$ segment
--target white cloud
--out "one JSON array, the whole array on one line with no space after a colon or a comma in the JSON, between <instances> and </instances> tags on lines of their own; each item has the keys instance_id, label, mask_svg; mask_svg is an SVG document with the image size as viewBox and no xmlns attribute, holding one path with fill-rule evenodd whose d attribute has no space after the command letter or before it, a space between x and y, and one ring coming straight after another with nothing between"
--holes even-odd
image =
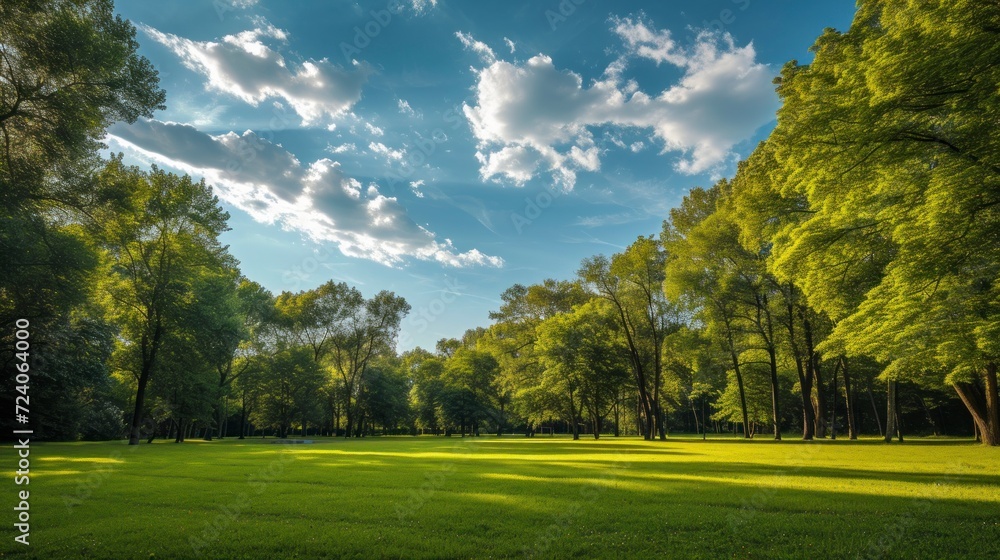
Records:
<instances>
[{"instance_id":1,"label":"white cloud","mask_svg":"<svg viewBox=\"0 0 1000 560\"><path fill-rule=\"evenodd\" d=\"M311 125L337 117L349 111L360 98L362 89L370 73L369 67L361 65L351 68L346 68L330 63L327 59L317 60L310 59L298 64L291 63L267 43L287 43L287 33L259 20L260 27L224 37L219 41L195 41L160 31L148 26L139 26L145 33L174 52L186 67L206 77L206 87L234 96L254 106L268 99L284 99L301 118L304 125Z\"/></svg>"},{"instance_id":2,"label":"white cloud","mask_svg":"<svg viewBox=\"0 0 1000 560\"><path fill-rule=\"evenodd\" d=\"M593 128L600 127L645 131L651 140L662 144L662 153L674 152L680 155L674 166L681 173L696 174L714 170L730 161L732 148L774 118L778 104L772 83L772 71L757 61L753 44L737 48L729 35L702 33L691 47L683 49L671 39L669 33L627 20L614 20L614 29L630 53L610 64L604 79L585 85L579 74L557 68L550 57L538 54L521 65L497 60L478 71L475 104L463 106L479 144L480 172L485 179L507 177L520 185L543 172L550 172L554 182L572 189L577 171L594 171L600 168L600 157L594 145ZM641 57L677 66L684 72L677 82L655 96L643 92L633 79L622 83L621 72L627 67L628 56ZM632 151L644 148L646 143L633 142ZM611 136L613 144L623 144L617 136Z\"/></svg>"},{"instance_id":3,"label":"white cloud","mask_svg":"<svg viewBox=\"0 0 1000 560\"><path fill-rule=\"evenodd\" d=\"M384 144L380 142L371 142L368 147L370 151L385 158L390 161L401 161L405 156L405 150L395 150L388 147Z\"/></svg>"},{"instance_id":4,"label":"white cloud","mask_svg":"<svg viewBox=\"0 0 1000 560\"><path fill-rule=\"evenodd\" d=\"M484 63L491 64L496 61L496 56L494 52L489 46L482 42L477 40L470 34L457 31L454 35L458 38L465 48L477 54Z\"/></svg>"},{"instance_id":5,"label":"white cloud","mask_svg":"<svg viewBox=\"0 0 1000 560\"><path fill-rule=\"evenodd\" d=\"M384 131L383 129L372 124L365 122L365 127L369 133L376 137L380 137L384 135Z\"/></svg>"},{"instance_id":6,"label":"white cloud","mask_svg":"<svg viewBox=\"0 0 1000 560\"><path fill-rule=\"evenodd\" d=\"M611 18L614 25L612 30L635 55L655 61L658 65L663 62L680 67L687 66L688 55L672 38L669 30L658 30L649 27L646 23L628 18Z\"/></svg>"},{"instance_id":7,"label":"white cloud","mask_svg":"<svg viewBox=\"0 0 1000 560\"><path fill-rule=\"evenodd\" d=\"M410 106L409 102L403 99L398 99L397 104L400 113L412 117L420 117L420 115Z\"/></svg>"},{"instance_id":8,"label":"white cloud","mask_svg":"<svg viewBox=\"0 0 1000 560\"><path fill-rule=\"evenodd\" d=\"M425 180L417 180L410 182L410 187L414 194L418 198L424 198L424 193L419 189L425 185Z\"/></svg>"},{"instance_id":9,"label":"white cloud","mask_svg":"<svg viewBox=\"0 0 1000 560\"><path fill-rule=\"evenodd\" d=\"M421 14L437 6L438 0L409 0L409 4L416 13Z\"/></svg>"},{"instance_id":10,"label":"white cloud","mask_svg":"<svg viewBox=\"0 0 1000 560\"><path fill-rule=\"evenodd\" d=\"M516 43L510 39L506 37L504 37L504 41L507 46L509 47L511 54L514 54L516 47Z\"/></svg>"},{"instance_id":11,"label":"white cloud","mask_svg":"<svg viewBox=\"0 0 1000 560\"><path fill-rule=\"evenodd\" d=\"M411 259L432 261L455 267L478 266L503 266L503 260L474 249L460 253L449 240L439 241L433 233L415 223L395 198L383 196L375 185L363 186L359 181L344 174L339 163L326 158L305 165L284 149L248 131L240 135L232 132L218 136L210 136L188 125L139 120L132 125L116 124L109 129L108 141L139 154L164 166L205 178L222 200L249 213L256 221L279 224L286 229L301 232L317 242L332 242L347 256L368 259L390 266L400 265Z\"/></svg>"},{"instance_id":12,"label":"white cloud","mask_svg":"<svg viewBox=\"0 0 1000 560\"><path fill-rule=\"evenodd\" d=\"M346 143L337 146L327 145L326 151L333 154L354 153L358 150L354 143Z\"/></svg>"},{"instance_id":13,"label":"white cloud","mask_svg":"<svg viewBox=\"0 0 1000 560\"><path fill-rule=\"evenodd\" d=\"M637 153L641 151L645 148L645 146L644 142L640 141L636 141L630 145L630 149L633 153Z\"/></svg>"}]
</instances>

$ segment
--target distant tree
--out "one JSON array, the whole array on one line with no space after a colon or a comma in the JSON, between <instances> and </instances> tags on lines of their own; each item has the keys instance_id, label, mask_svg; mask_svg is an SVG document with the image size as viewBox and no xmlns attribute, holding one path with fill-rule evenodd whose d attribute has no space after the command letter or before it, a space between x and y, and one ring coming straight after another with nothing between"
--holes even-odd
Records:
<instances>
[{"instance_id":1,"label":"distant tree","mask_svg":"<svg viewBox=\"0 0 1000 560\"><path fill-rule=\"evenodd\" d=\"M552 400L559 403L559 412L572 426L573 438L578 440L584 412L588 415L592 433L596 440L600 437L604 419L616 403L616 397L629 378L628 348L620 329L613 305L605 300L595 299L574 308L571 312L558 314L544 321L538 328L538 349L543 369L540 386L553 393Z\"/></svg>"},{"instance_id":2,"label":"distant tree","mask_svg":"<svg viewBox=\"0 0 1000 560\"><path fill-rule=\"evenodd\" d=\"M293 425L300 420L304 431L309 418L315 418L318 414L321 403L319 390L325 380L325 373L312 357L312 350L305 346L287 346L281 345L264 366L257 402L252 416L257 426L272 427L280 438L289 437Z\"/></svg>"},{"instance_id":3,"label":"distant tree","mask_svg":"<svg viewBox=\"0 0 1000 560\"><path fill-rule=\"evenodd\" d=\"M628 355L643 417L644 438L652 440L658 432L661 439L665 439L666 431L661 393L663 378L662 346L664 337L679 326L676 309L663 293L665 253L660 242L650 236L639 238L623 252L615 255L611 259L601 256L585 259L578 272L579 277L597 294L613 305L628 348Z\"/></svg>"},{"instance_id":4,"label":"distant tree","mask_svg":"<svg viewBox=\"0 0 1000 560\"><path fill-rule=\"evenodd\" d=\"M533 433L533 428L552 416L555 412L551 395L539 390L539 381L542 370L539 357L535 348L537 337L536 328L545 320L563 312L570 312L575 305L584 303L592 297L579 282L548 279L539 284L528 286L517 284L505 290L501 297L503 303L499 310L489 313L494 323L477 342L477 348L492 354L497 361L499 369L497 387L504 394L508 395L511 405L507 410L518 414L528 422L529 434Z\"/></svg>"}]
</instances>

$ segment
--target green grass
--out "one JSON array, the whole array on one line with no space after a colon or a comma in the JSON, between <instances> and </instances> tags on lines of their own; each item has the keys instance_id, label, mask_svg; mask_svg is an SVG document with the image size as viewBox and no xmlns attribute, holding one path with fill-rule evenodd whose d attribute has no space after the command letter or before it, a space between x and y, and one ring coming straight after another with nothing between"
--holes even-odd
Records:
<instances>
[{"instance_id":1,"label":"green grass","mask_svg":"<svg viewBox=\"0 0 1000 560\"><path fill-rule=\"evenodd\" d=\"M260 440L147 444L136 448L117 443L33 444L31 455L31 547L12 542L15 497L11 474L2 494L6 534L0 556L36 558L505 558L509 557L576 558L1000 558L1000 451L957 440L917 440L889 446L875 441L800 442L672 440L648 443L634 438L571 441L563 438L509 436L472 439L433 437L319 441L310 445L274 445ZM0 454L0 463L9 473L17 461L9 444Z\"/></svg>"}]
</instances>

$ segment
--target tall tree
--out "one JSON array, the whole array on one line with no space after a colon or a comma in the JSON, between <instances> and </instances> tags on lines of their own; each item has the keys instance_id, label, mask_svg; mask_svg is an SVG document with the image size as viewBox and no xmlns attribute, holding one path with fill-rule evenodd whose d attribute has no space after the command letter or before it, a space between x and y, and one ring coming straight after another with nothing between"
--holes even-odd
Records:
<instances>
[{"instance_id":1,"label":"tall tree","mask_svg":"<svg viewBox=\"0 0 1000 560\"><path fill-rule=\"evenodd\" d=\"M78 226L92 208L105 204L101 190L95 187L92 174L100 164L97 156L106 127L116 121L130 122L163 107L164 93L158 86L156 73L145 58L138 56L133 25L113 15L112 2L105 0L13 0L0 3L0 262L5 263L0 283L0 361L4 366L0 379L13 381L14 320L30 319L33 348L53 357L71 337L88 336L87 319L67 321L71 314L90 311L92 275L99 262L93 245ZM57 393L61 374L77 369L94 371L84 359L74 366L65 362L72 354L46 364L35 362L37 380L50 379ZM7 394L0 401L7 404Z\"/></svg>"},{"instance_id":2,"label":"tall tree","mask_svg":"<svg viewBox=\"0 0 1000 560\"><path fill-rule=\"evenodd\" d=\"M98 236L104 242L106 270L102 285L109 315L121 329L122 339L120 351L128 356L126 368L136 382L134 405L129 437L130 446L138 444L146 389L160 359L159 353L171 328L181 329L178 318L184 315L200 273L235 267L235 262L217 238L227 229L228 214L219 207L218 200L204 182L193 182L188 176L180 177L154 168L148 173L124 165L119 158L113 158L101 172L99 181L123 195L118 208L96 224Z\"/></svg>"},{"instance_id":3,"label":"tall tree","mask_svg":"<svg viewBox=\"0 0 1000 560\"><path fill-rule=\"evenodd\" d=\"M624 335L644 422L644 438L653 439L657 433L661 439L666 439L665 412L661 398L663 366L662 347L665 336L679 327L677 310L664 295L663 288L666 255L660 242L651 236L639 238L623 252L615 255L610 259L603 256L584 259L578 274L598 295L611 303L617 314L619 325Z\"/></svg>"},{"instance_id":4,"label":"tall tree","mask_svg":"<svg viewBox=\"0 0 1000 560\"><path fill-rule=\"evenodd\" d=\"M402 320L410 310L410 306L403 298L388 291L380 292L366 301L356 289L337 291L344 304L340 309L345 310L345 318L337 327L331 339L331 350L330 361L333 371L340 377L344 390L343 394L347 436L360 436L364 424L363 411L358 405L359 392L363 386L369 365L379 355L393 353L396 338Z\"/></svg>"},{"instance_id":5,"label":"tall tree","mask_svg":"<svg viewBox=\"0 0 1000 560\"><path fill-rule=\"evenodd\" d=\"M983 433L985 444L1000 445L1000 395L997 390L998 339L1000 248L996 233L1000 228L1000 149L988 116L998 111L995 87L1000 73L997 23L1000 6L966 0L920 5L904 0L860 1L854 23L845 34L828 29L816 42L814 62L807 66L791 63L783 70L779 91L784 101L775 135L782 139L775 159L789 171L785 188L805 195L812 215L775 244L778 270L810 269L816 277L835 274L838 267L805 266L810 262L842 263L839 267L880 265L868 278L873 286L850 301L807 275L801 287L813 305L829 311L837 326L822 349L859 356L870 355L888 365L883 375L888 382L909 379L926 371L936 371L953 385Z\"/></svg>"}]
</instances>

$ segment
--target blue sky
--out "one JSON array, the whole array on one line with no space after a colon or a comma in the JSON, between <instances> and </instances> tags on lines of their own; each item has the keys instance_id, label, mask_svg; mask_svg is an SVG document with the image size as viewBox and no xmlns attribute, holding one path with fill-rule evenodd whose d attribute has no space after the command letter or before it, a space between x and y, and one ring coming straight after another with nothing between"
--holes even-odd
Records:
<instances>
[{"instance_id":1,"label":"blue sky","mask_svg":"<svg viewBox=\"0 0 1000 560\"><path fill-rule=\"evenodd\" d=\"M400 348L433 347L435 341L486 323L502 292L512 284L573 277L582 258L621 251L638 236L659 233L663 220L689 189L732 174L738 161L772 129L778 103L771 81L787 60L809 61L808 48L825 27L848 28L855 9L851 0L805 3L788 0L542 1L375 0L370 2L249 0L119 1L116 9L137 26L141 52L159 69L168 107L153 119L110 128L106 144L140 165L153 164L207 179L233 217L225 238L245 274L275 292L309 289L331 279L354 284L368 297L385 288L404 296L414 306L400 336Z\"/></svg>"}]
</instances>

